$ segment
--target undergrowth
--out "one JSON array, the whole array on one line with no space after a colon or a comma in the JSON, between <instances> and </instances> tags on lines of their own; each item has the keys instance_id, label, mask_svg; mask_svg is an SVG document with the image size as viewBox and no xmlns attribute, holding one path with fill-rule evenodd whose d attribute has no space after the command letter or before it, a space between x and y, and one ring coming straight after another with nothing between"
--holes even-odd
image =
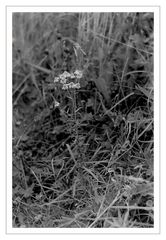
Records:
<instances>
[{"instance_id":1,"label":"undergrowth","mask_svg":"<svg viewBox=\"0 0 166 240\"><path fill-rule=\"evenodd\" d=\"M13 178L13 227L60 228L150 228L154 225L153 200L153 104L153 13L13 13L13 20Z\"/></svg>"}]
</instances>

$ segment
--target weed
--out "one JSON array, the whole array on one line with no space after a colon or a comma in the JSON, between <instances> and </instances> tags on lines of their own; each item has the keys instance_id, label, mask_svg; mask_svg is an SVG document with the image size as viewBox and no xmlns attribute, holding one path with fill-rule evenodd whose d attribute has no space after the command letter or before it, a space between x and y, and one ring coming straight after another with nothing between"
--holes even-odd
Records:
<instances>
[{"instance_id":1,"label":"weed","mask_svg":"<svg viewBox=\"0 0 166 240\"><path fill-rule=\"evenodd\" d=\"M152 228L154 223L153 214L153 183L154 179L153 168L153 13L104 13L13 13L13 20L13 227L26 227L43 228L47 227L86 228Z\"/></svg>"}]
</instances>

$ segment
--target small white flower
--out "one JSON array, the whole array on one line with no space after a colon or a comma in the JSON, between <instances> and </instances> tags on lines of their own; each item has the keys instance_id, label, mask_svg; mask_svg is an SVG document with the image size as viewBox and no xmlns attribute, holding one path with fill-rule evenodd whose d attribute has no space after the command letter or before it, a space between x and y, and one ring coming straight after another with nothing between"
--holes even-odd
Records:
<instances>
[{"instance_id":1,"label":"small white flower","mask_svg":"<svg viewBox=\"0 0 166 240\"><path fill-rule=\"evenodd\" d=\"M69 88L74 88L75 84L72 82L69 83Z\"/></svg>"},{"instance_id":2,"label":"small white flower","mask_svg":"<svg viewBox=\"0 0 166 240\"><path fill-rule=\"evenodd\" d=\"M60 83L65 84L66 84L67 80L66 78L61 78Z\"/></svg>"},{"instance_id":3,"label":"small white flower","mask_svg":"<svg viewBox=\"0 0 166 240\"><path fill-rule=\"evenodd\" d=\"M75 79L75 77L74 73L71 73L70 77L71 79Z\"/></svg>"},{"instance_id":4,"label":"small white flower","mask_svg":"<svg viewBox=\"0 0 166 240\"><path fill-rule=\"evenodd\" d=\"M68 89L68 84L64 84L62 88L64 90Z\"/></svg>"},{"instance_id":5,"label":"small white flower","mask_svg":"<svg viewBox=\"0 0 166 240\"><path fill-rule=\"evenodd\" d=\"M74 73L77 79L78 78L82 78L83 74L82 71L78 70L77 69Z\"/></svg>"},{"instance_id":6,"label":"small white flower","mask_svg":"<svg viewBox=\"0 0 166 240\"><path fill-rule=\"evenodd\" d=\"M64 74L66 77L70 77L71 75L69 72L65 71Z\"/></svg>"},{"instance_id":7,"label":"small white flower","mask_svg":"<svg viewBox=\"0 0 166 240\"><path fill-rule=\"evenodd\" d=\"M54 80L54 82L59 82L59 77L55 77Z\"/></svg>"},{"instance_id":8,"label":"small white flower","mask_svg":"<svg viewBox=\"0 0 166 240\"><path fill-rule=\"evenodd\" d=\"M57 107L61 104L55 100L54 105L54 107Z\"/></svg>"},{"instance_id":9,"label":"small white flower","mask_svg":"<svg viewBox=\"0 0 166 240\"><path fill-rule=\"evenodd\" d=\"M64 71L59 77L63 79L69 77L70 77L70 73L66 71Z\"/></svg>"},{"instance_id":10,"label":"small white flower","mask_svg":"<svg viewBox=\"0 0 166 240\"><path fill-rule=\"evenodd\" d=\"M75 86L75 88L79 89L80 87L80 83L76 83Z\"/></svg>"},{"instance_id":11,"label":"small white flower","mask_svg":"<svg viewBox=\"0 0 166 240\"><path fill-rule=\"evenodd\" d=\"M59 76L60 80L62 80L66 79L66 76L62 74L60 75Z\"/></svg>"}]
</instances>

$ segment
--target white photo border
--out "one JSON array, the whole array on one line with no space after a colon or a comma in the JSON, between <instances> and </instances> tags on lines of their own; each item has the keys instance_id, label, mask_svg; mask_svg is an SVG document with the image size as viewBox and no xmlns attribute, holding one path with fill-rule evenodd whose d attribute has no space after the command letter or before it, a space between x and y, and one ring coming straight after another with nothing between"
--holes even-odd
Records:
<instances>
[{"instance_id":1,"label":"white photo border","mask_svg":"<svg viewBox=\"0 0 166 240\"><path fill-rule=\"evenodd\" d=\"M7 155L6 164L6 230L6 234L60 234L58 233L67 234L79 233L98 234L160 234L160 173L160 106L160 6L125 6L120 6L6 6L6 83L6 94L7 98L6 102L7 108L7 136L6 157ZM154 83L154 113L155 111L154 120L155 124L154 129L154 140L155 138L154 147L154 174L155 178L154 183L154 194L155 198L154 217L155 221L154 228L133 228L129 229L113 228L109 229L105 228L104 229L100 228L99 229L95 228L78 229L60 228L14 228L12 226L12 140L12 72L12 12L153 12L154 14Z\"/></svg>"}]
</instances>

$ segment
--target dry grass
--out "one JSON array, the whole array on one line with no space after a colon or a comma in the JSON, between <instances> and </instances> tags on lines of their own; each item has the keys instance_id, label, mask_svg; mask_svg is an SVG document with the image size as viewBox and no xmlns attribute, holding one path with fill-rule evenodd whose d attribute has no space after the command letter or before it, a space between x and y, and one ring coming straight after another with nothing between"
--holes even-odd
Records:
<instances>
[{"instance_id":1,"label":"dry grass","mask_svg":"<svg viewBox=\"0 0 166 240\"><path fill-rule=\"evenodd\" d=\"M43 228L47 227L88 228L152 228L154 223L153 214L153 13L14 13L13 18L13 227L30 227ZM66 71L72 73L77 69L83 72L83 76L79 81L82 88L63 90L61 83L55 83L54 79ZM54 104L60 102L59 106Z\"/></svg>"}]
</instances>

